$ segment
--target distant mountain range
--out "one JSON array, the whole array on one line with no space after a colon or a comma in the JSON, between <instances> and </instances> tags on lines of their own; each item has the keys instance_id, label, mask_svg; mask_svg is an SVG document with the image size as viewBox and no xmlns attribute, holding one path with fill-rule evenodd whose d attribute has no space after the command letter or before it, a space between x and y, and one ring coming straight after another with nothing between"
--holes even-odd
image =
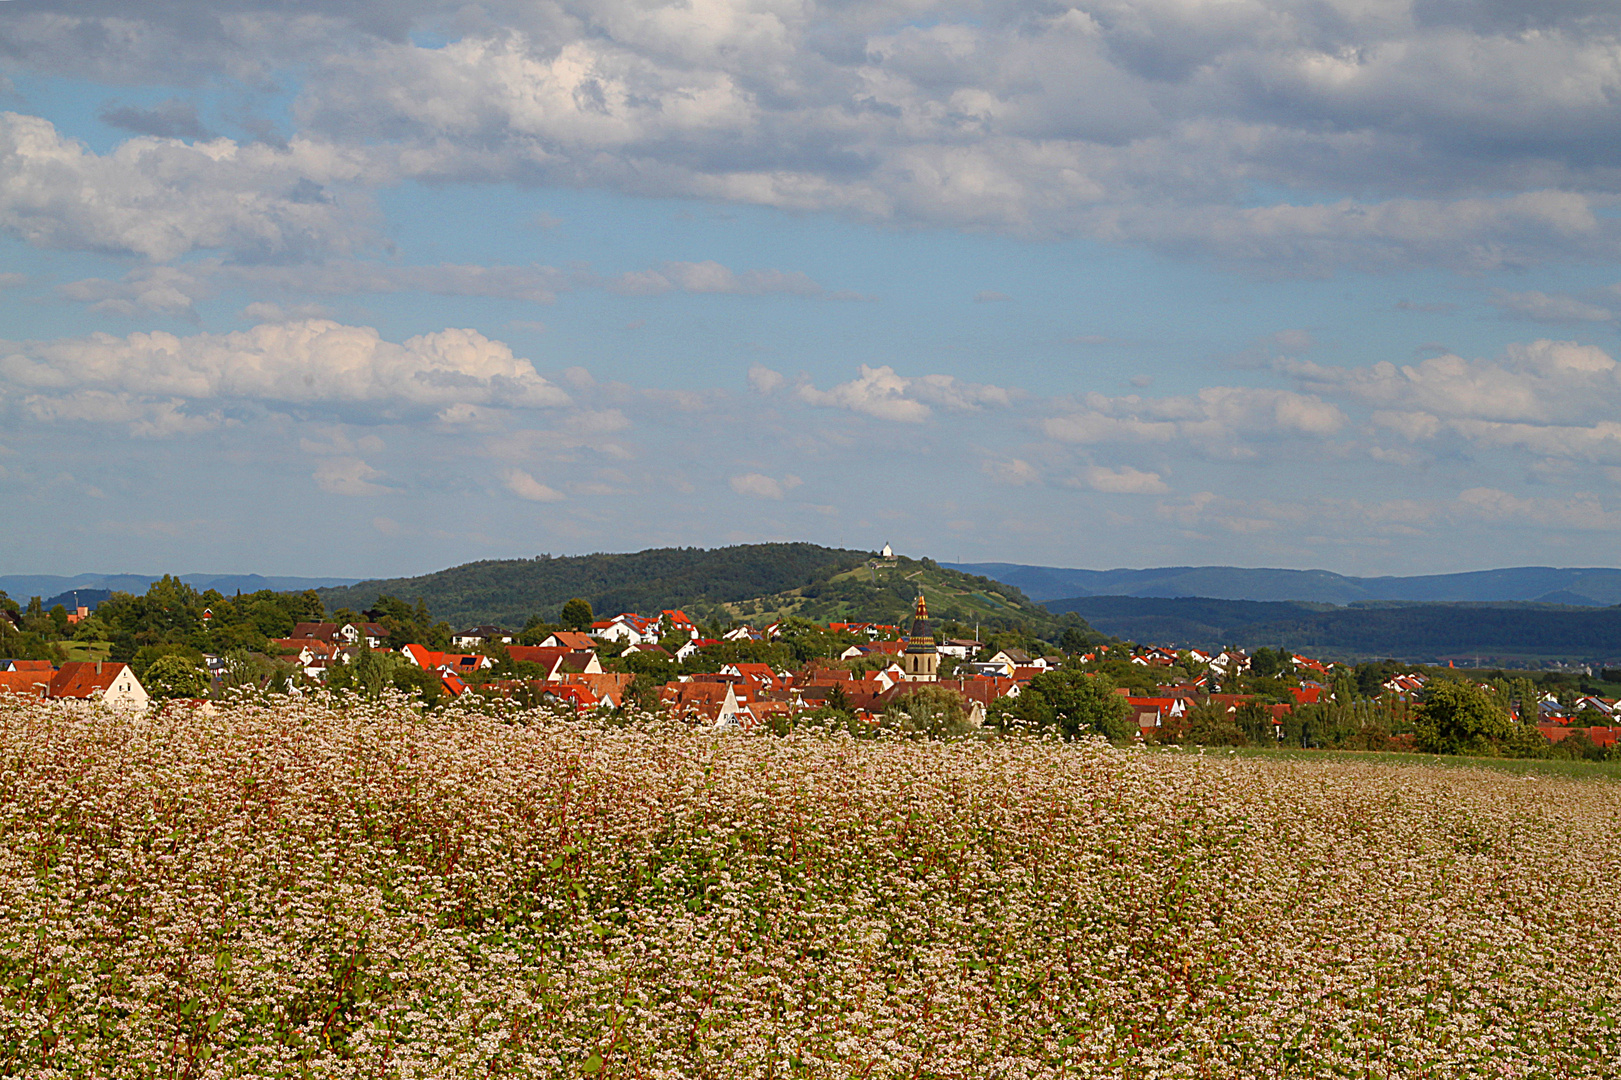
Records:
<instances>
[{"instance_id":1,"label":"distant mountain range","mask_svg":"<svg viewBox=\"0 0 1621 1080\"><path fill-rule=\"evenodd\" d=\"M1120 596L1162 598L1197 597L1228 600L1313 602L1341 605L1376 601L1476 603L1529 602L1596 607L1621 604L1621 569L1525 567L1425 576L1354 577L1323 570L1299 570L1210 566L1139 569L1089 570L998 563L942 564L1014 586L1039 603L1082 597Z\"/></svg>"},{"instance_id":2,"label":"distant mountain range","mask_svg":"<svg viewBox=\"0 0 1621 1080\"><path fill-rule=\"evenodd\" d=\"M90 606L116 591L140 594L163 575L115 574L84 573L70 577L47 575L0 575L0 589L23 605L35 596L46 598L46 607L56 603L72 605L74 591L80 592L79 602ZM260 590L291 591L353 584L357 578L263 576L257 575L182 574L180 579L202 591L212 588L230 596L239 591L246 593Z\"/></svg>"},{"instance_id":3,"label":"distant mountain range","mask_svg":"<svg viewBox=\"0 0 1621 1080\"><path fill-rule=\"evenodd\" d=\"M1621 608L1524 603L1368 602L1345 607L1295 602L1106 596L1048 601L1049 611L1078 613L1099 632L1142 643L1202 648L1280 646L1324 659L1351 660L1387 658L1426 663L1457 661L1468 666L1515 667L1550 660L1589 662L1608 667L1621 663Z\"/></svg>"}]
</instances>

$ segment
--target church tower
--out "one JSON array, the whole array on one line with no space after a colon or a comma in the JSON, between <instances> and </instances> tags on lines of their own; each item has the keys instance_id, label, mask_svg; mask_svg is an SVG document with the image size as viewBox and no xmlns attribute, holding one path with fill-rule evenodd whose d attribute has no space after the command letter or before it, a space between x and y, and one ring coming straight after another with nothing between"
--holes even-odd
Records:
<instances>
[{"instance_id":1,"label":"church tower","mask_svg":"<svg viewBox=\"0 0 1621 1080\"><path fill-rule=\"evenodd\" d=\"M917 599L914 620L901 660L903 672L907 681L927 682L938 681L939 655L932 635L924 596L920 593Z\"/></svg>"}]
</instances>

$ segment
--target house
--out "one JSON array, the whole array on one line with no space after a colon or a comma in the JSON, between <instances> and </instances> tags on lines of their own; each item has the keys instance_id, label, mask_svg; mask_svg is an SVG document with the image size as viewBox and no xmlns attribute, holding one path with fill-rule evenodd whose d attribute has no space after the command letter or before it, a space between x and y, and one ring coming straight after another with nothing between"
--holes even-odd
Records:
<instances>
[{"instance_id":1,"label":"house","mask_svg":"<svg viewBox=\"0 0 1621 1080\"><path fill-rule=\"evenodd\" d=\"M699 653L706 647L718 643L712 639L695 638L682 643L675 651L673 655L677 661L682 662Z\"/></svg>"},{"instance_id":2,"label":"house","mask_svg":"<svg viewBox=\"0 0 1621 1080\"><path fill-rule=\"evenodd\" d=\"M785 688L785 684L767 663L735 663L724 665L720 668L720 674L735 677L753 683L765 692Z\"/></svg>"},{"instance_id":3,"label":"house","mask_svg":"<svg viewBox=\"0 0 1621 1080\"><path fill-rule=\"evenodd\" d=\"M513 634L498 626L481 625L463 631L453 636L452 644L459 648L468 649L480 647L490 642L498 642L502 644L510 644L513 640Z\"/></svg>"},{"instance_id":4,"label":"house","mask_svg":"<svg viewBox=\"0 0 1621 1080\"><path fill-rule=\"evenodd\" d=\"M617 708L622 704L624 692L634 678L633 674L600 672L594 673L571 673L562 675L560 685L577 685L589 689L595 696L600 704L608 707Z\"/></svg>"},{"instance_id":5,"label":"house","mask_svg":"<svg viewBox=\"0 0 1621 1080\"><path fill-rule=\"evenodd\" d=\"M718 727L737 726L741 704L733 682L693 681L668 683L660 692L660 700L675 718L706 721Z\"/></svg>"},{"instance_id":6,"label":"house","mask_svg":"<svg viewBox=\"0 0 1621 1080\"><path fill-rule=\"evenodd\" d=\"M639 653L652 655L672 660L676 658L662 646L655 643L630 644L621 655L626 656Z\"/></svg>"},{"instance_id":7,"label":"house","mask_svg":"<svg viewBox=\"0 0 1621 1080\"><path fill-rule=\"evenodd\" d=\"M840 654L839 658L845 660L874 655L900 656L906 648L906 643L898 640L891 641L874 641L866 645L852 645Z\"/></svg>"},{"instance_id":8,"label":"house","mask_svg":"<svg viewBox=\"0 0 1621 1080\"><path fill-rule=\"evenodd\" d=\"M540 643L540 647L547 648L563 648L576 651L595 650L597 642L587 633L575 631L559 631L550 635Z\"/></svg>"},{"instance_id":9,"label":"house","mask_svg":"<svg viewBox=\"0 0 1621 1080\"><path fill-rule=\"evenodd\" d=\"M531 646L511 646L507 652L513 661L540 665L543 670L543 677L547 682L557 681L567 674L601 674L603 670L594 649L578 650L562 647Z\"/></svg>"},{"instance_id":10,"label":"house","mask_svg":"<svg viewBox=\"0 0 1621 1080\"><path fill-rule=\"evenodd\" d=\"M105 661L69 661L51 677L47 696L55 699L82 700L118 709L145 710L151 702L149 696L127 664Z\"/></svg>"},{"instance_id":11,"label":"house","mask_svg":"<svg viewBox=\"0 0 1621 1080\"><path fill-rule=\"evenodd\" d=\"M401 653L414 665L425 670L454 673L463 675L494 666L489 657L478 654L460 654L435 651L416 644L408 644L401 649Z\"/></svg>"},{"instance_id":12,"label":"house","mask_svg":"<svg viewBox=\"0 0 1621 1080\"><path fill-rule=\"evenodd\" d=\"M660 635L659 619L632 613L622 613L611 619L593 622L590 635L600 640L620 642L631 645L658 642Z\"/></svg>"},{"instance_id":13,"label":"house","mask_svg":"<svg viewBox=\"0 0 1621 1080\"><path fill-rule=\"evenodd\" d=\"M389 636L387 629L374 622L340 624L333 622L302 622L295 625L291 638L314 638L329 643L339 643L345 645L356 645L363 641L371 649L381 649Z\"/></svg>"},{"instance_id":14,"label":"house","mask_svg":"<svg viewBox=\"0 0 1621 1080\"><path fill-rule=\"evenodd\" d=\"M50 679L55 673L53 669L45 672L29 671L0 671L0 694L8 694L37 698L48 697Z\"/></svg>"},{"instance_id":15,"label":"house","mask_svg":"<svg viewBox=\"0 0 1621 1080\"><path fill-rule=\"evenodd\" d=\"M980 642L967 639L948 639L937 647L939 654L944 657L949 656L961 661L966 661L977 655L982 646Z\"/></svg>"},{"instance_id":16,"label":"house","mask_svg":"<svg viewBox=\"0 0 1621 1080\"><path fill-rule=\"evenodd\" d=\"M56 670L49 660L30 660L0 659L0 672L21 672L36 673L40 672L51 673Z\"/></svg>"},{"instance_id":17,"label":"house","mask_svg":"<svg viewBox=\"0 0 1621 1080\"><path fill-rule=\"evenodd\" d=\"M896 625L869 623L834 622L829 625L829 631L836 633L844 633L856 636L864 636L871 640L876 640L880 638L893 638L899 636L899 629Z\"/></svg>"},{"instance_id":18,"label":"house","mask_svg":"<svg viewBox=\"0 0 1621 1080\"><path fill-rule=\"evenodd\" d=\"M663 610L661 614L661 621L668 625L671 631L686 635L690 641L696 639L700 636L699 628L680 610Z\"/></svg>"}]
</instances>

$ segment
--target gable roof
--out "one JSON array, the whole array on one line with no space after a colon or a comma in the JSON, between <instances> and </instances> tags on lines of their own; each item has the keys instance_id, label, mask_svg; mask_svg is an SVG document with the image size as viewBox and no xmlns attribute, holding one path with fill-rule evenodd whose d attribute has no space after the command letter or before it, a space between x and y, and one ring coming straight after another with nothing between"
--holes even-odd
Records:
<instances>
[{"instance_id":1,"label":"gable roof","mask_svg":"<svg viewBox=\"0 0 1621 1080\"><path fill-rule=\"evenodd\" d=\"M49 690L50 679L54 672L0 672L0 693L8 693L31 697L45 697Z\"/></svg>"},{"instance_id":2,"label":"gable roof","mask_svg":"<svg viewBox=\"0 0 1621 1080\"><path fill-rule=\"evenodd\" d=\"M69 661L50 679L49 694L52 698L87 699L100 696L126 672L127 664L113 662Z\"/></svg>"}]
</instances>

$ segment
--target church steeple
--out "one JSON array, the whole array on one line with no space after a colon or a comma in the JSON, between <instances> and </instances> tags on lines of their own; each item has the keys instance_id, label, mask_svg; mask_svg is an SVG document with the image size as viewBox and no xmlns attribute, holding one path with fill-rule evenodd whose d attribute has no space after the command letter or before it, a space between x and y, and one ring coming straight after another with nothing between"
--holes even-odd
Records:
<instances>
[{"instance_id":1,"label":"church steeple","mask_svg":"<svg viewBox=\"0 0 1621 1080\"><path fill-rule=\"evenodd\" d=\"M937 679L939 659L930 624L925 598L920 591L916 601L914 619L902 658L903 669L909 681L933 681Z\"/></svg>"}]
</instances>

